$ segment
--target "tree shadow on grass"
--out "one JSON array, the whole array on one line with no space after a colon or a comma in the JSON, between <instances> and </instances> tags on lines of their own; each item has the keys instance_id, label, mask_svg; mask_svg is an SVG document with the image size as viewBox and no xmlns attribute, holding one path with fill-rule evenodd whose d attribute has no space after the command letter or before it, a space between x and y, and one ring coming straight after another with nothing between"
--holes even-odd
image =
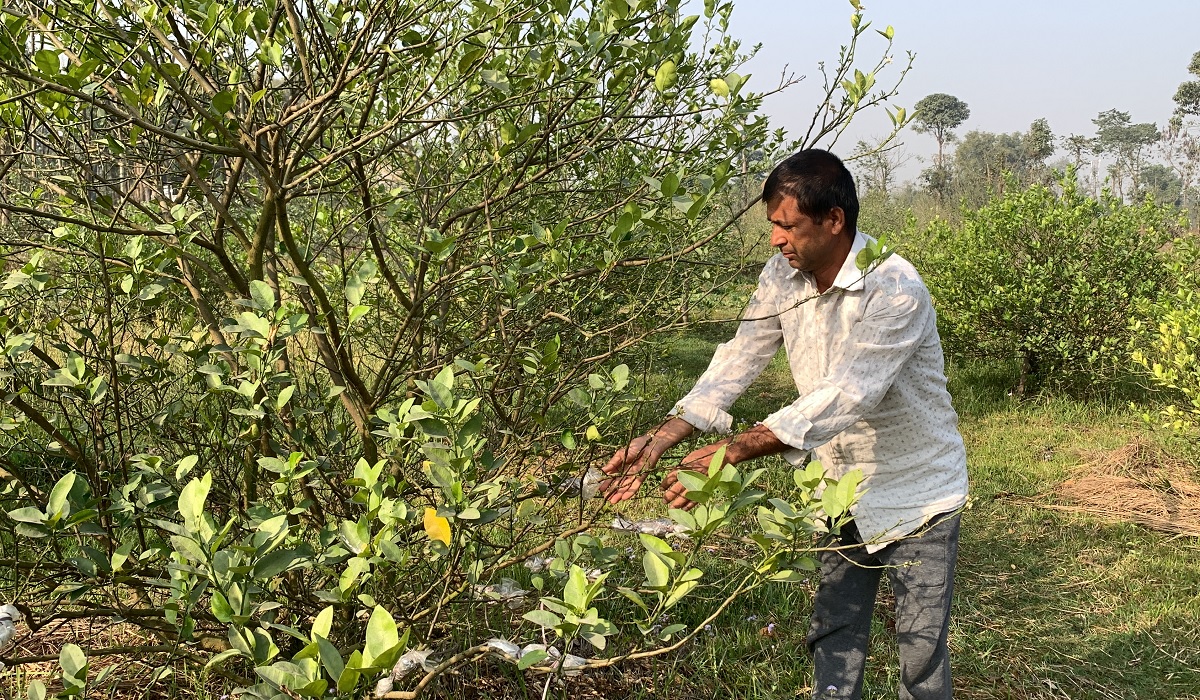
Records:
<instances>
[{"instance_id":1,"label":"tree shadow on grass","mask_svg":"<svg viewBox=\"0 0 1200 700\"><path fill-rule=\"evenodd\" d=\"M977 508L964 519L953 631L957 698L1167 698L1200 697L1200 568L1194 564L1194 557L1172 546L1170 537L1127 524L1112 524L997 501Z\"/></svg>"}]
</instances>

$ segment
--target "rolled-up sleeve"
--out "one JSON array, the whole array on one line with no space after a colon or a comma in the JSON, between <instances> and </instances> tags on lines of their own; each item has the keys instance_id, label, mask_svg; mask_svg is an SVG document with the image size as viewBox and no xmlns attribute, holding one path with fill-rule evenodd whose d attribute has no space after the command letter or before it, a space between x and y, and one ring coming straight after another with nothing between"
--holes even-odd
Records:
<instances>
[{"instance_id":1,"label":"rolled-up sleeve","mask_svg":"<svg viewBox=\"0 0 1200 700\"><path fill-rule=\"evenodd\" d=\"M829 441L878 405L907 361L912 356L928 333L928 325L934 321L932 307L927 297L906 290L895 294L881 294L869 301L863 319L854 325L837 355L831 357L824 377L794 402L770 415L763 422L781 441L801 450L811 450Z\"/></svg>"},{"instance_id":2,"label":"rolled-up sleeve","mask_svg":"<svg viewBox=\"0 0 1200 700\"><path fill-rule=\"evenodd\" d=\"M671 413L683 419L698 429L707 432L728 433L732 426L732 417L727 411L732 404L750 385L766 367L783 343L781 324L774 299L775 293L765 271L760 277L758 286L743 314L735 336L729 341L718 346L707 369L690 392L676 404Z\"/></svg>"}]
</instances>

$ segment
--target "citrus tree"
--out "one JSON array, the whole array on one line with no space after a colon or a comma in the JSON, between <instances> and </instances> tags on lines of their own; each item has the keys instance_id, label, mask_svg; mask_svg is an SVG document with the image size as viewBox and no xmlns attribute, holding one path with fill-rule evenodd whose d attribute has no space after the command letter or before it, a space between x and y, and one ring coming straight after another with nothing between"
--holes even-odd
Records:
<instances>
[{"instance_id":1,"label":"citrus tree","mask_svg":"<svg viewBox=\"0 0 1200 700\"><path fill-rule=\"evenodd\" d=\"M61 618L119 617L151 636L143 651L221 674L251 697L360 695L413 644L460 648L399 696L418 694L444 671L488 651L448 622L494 602L501 573L553 549L558 562L528 623L600 650L621 630L608 611L629 608L629 637L606 661L669 650L694 631L655 628L654 620L702 583L692 555L648 534L630 573L593 529L601 509L584 501L565 502L561 486L609 451L640 402L629 367L642 339L677 325L694 299L741 267L727 262L729 225L753 202L729 200L756 173L743 164L771 161L784 142L757 112L763 95L749 92L740 69L747 55L726 32L732 4L705 2L702 15L686 16L679 0L457 0L26 2L5 4L0 42L0 115L7 158L0 168L0 243L4 252L0 429L7 585L34 630ZM758 507L760 558L740 583L712 582L726 599L773 580L793 580L826 516L844 516L855 487L802 473L791 501L765 503L750 474L731 468L692 476L701 510L674 514L694 546ZM803 145L832 141L856 112L892 99L871 68L856 68L855 49L870 27L856 6L844 58L826 77L827 96ZM70 648L62 657L64 692L87 692L87 657L107 650ZM521 663L561 672L545 649ZM878 69L890 62L891 27L882 34Z\"/></svg>"},{"instance_id":2,"label":"citrus tree","mask_svg":"<svg viewBox=\"0 0 1200 700\"><path fill-rule=\"evenodd\" d=\"M1017 394L1049 381L1096 389L1128 367L1128 350L1134 336L1130 323L1141 303L1158 297L1168 286L1170 275L1162 247L1180 231L1177 212L1149 201L1130 206L1110 194L1096 200L1081 193L1071 170L1055 186L1036 184L1022 188L1012 179L1003 192L976 211L965 211L959 227L938 219L918 233L911 222L909 235L939 311L939 327L951 356L1014 360L1021 366Z\"/></svg>"}]
</instances>

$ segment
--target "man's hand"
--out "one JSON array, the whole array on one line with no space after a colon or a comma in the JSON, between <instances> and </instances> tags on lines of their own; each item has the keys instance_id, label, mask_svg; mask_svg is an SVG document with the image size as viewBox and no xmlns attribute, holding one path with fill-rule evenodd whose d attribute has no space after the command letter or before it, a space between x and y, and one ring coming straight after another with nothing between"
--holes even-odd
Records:
<instances>
[{"instance_id":1,"label":"man's hand","mask_svg":"<svg viewBox=\"0 0 1200 700\"><path fill-rule=\"evenodd\" d=\"M694 471L703 474L707 474L714 455L722 446L727 448L722 465L735 463L730 460L728 445L734 440L730 438L704 446L690 453L682 459L679 468L670 472L663 482L664 500L669 507L690 510L696 506L695 502L689 500L685 497L686 489L678 480L678 474L680 470Z\"/></svg>"},{"instance_id":2,"label":"man's hand","mask_svg":"<svg viewBox=\"0 0 1200 700\"><path fill-rule=\"evenodd\" d=\"M723 445L726 449L722 465L735 464L765 455L777 454L785 451L791 447L778 439L765 425L759 424L747 431L700 448L687 455L681 462L679 469L694 471L707 475L713 456ZM669 507L691 510L697 504L685 498L686 489L678 482L678 469L671 472L663 482L664 498Z\"/></svg>"},{"instance_id":3,"label":"man's hand","mask_svg":"<svg viewBox=\"0 0 1200 700\"><path fill-rule=\"evenodd\" d=\"M616 453L602 470L610 477L599 484L599 492L609 503L615 504L633 497L664 453L689 436L694 430L693 426L682 419L674 417L652 432L634 439L630 444Z\"/></svg>"}]
</instances>

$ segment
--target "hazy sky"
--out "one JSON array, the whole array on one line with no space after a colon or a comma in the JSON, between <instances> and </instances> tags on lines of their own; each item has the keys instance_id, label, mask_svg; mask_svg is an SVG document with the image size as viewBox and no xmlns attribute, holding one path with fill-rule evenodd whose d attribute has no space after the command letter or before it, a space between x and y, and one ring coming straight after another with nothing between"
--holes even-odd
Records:
<instances>
[{"instance_id":1,"label":"hazy sky","mask_svg":"<svg viewBox=\"0 0 1200 700\"><path fill-rule=\"evenodd\" d=\"M894 103L911 109L918 99L932 92L950 93L968 104L972 115L958 131L959 135L973 129L997 132L1025 131L1035 118L1046 117L1055 135L1094 134L1093 117L1110 107L1130 112L1134 122L1155 122L1161 127L1171 115L1176 86L1190 77L1185 67L1200 46L1200 0L863 0L865 19L873 22L872 29L895 28L895 60L879 80L895 75L908 50L917 58ZM784 68L807 77L800 84L764 103L773 124L794 131L811 120L821 82L817 62L835 63L839 46L848 42L852 9L847 0L735 0L730 33L748 47L761 42L761 52L750 62L751 88L760 92L776 84ZM852 126L835 150L848 153L858 138L882 136L890 123L883 114ZM937 149L932 138L906 130L902 137L911 153L927 157ZM870 29L858 51L864 59L875 59L886 43Z\"/></svg>"}]
</instances>

